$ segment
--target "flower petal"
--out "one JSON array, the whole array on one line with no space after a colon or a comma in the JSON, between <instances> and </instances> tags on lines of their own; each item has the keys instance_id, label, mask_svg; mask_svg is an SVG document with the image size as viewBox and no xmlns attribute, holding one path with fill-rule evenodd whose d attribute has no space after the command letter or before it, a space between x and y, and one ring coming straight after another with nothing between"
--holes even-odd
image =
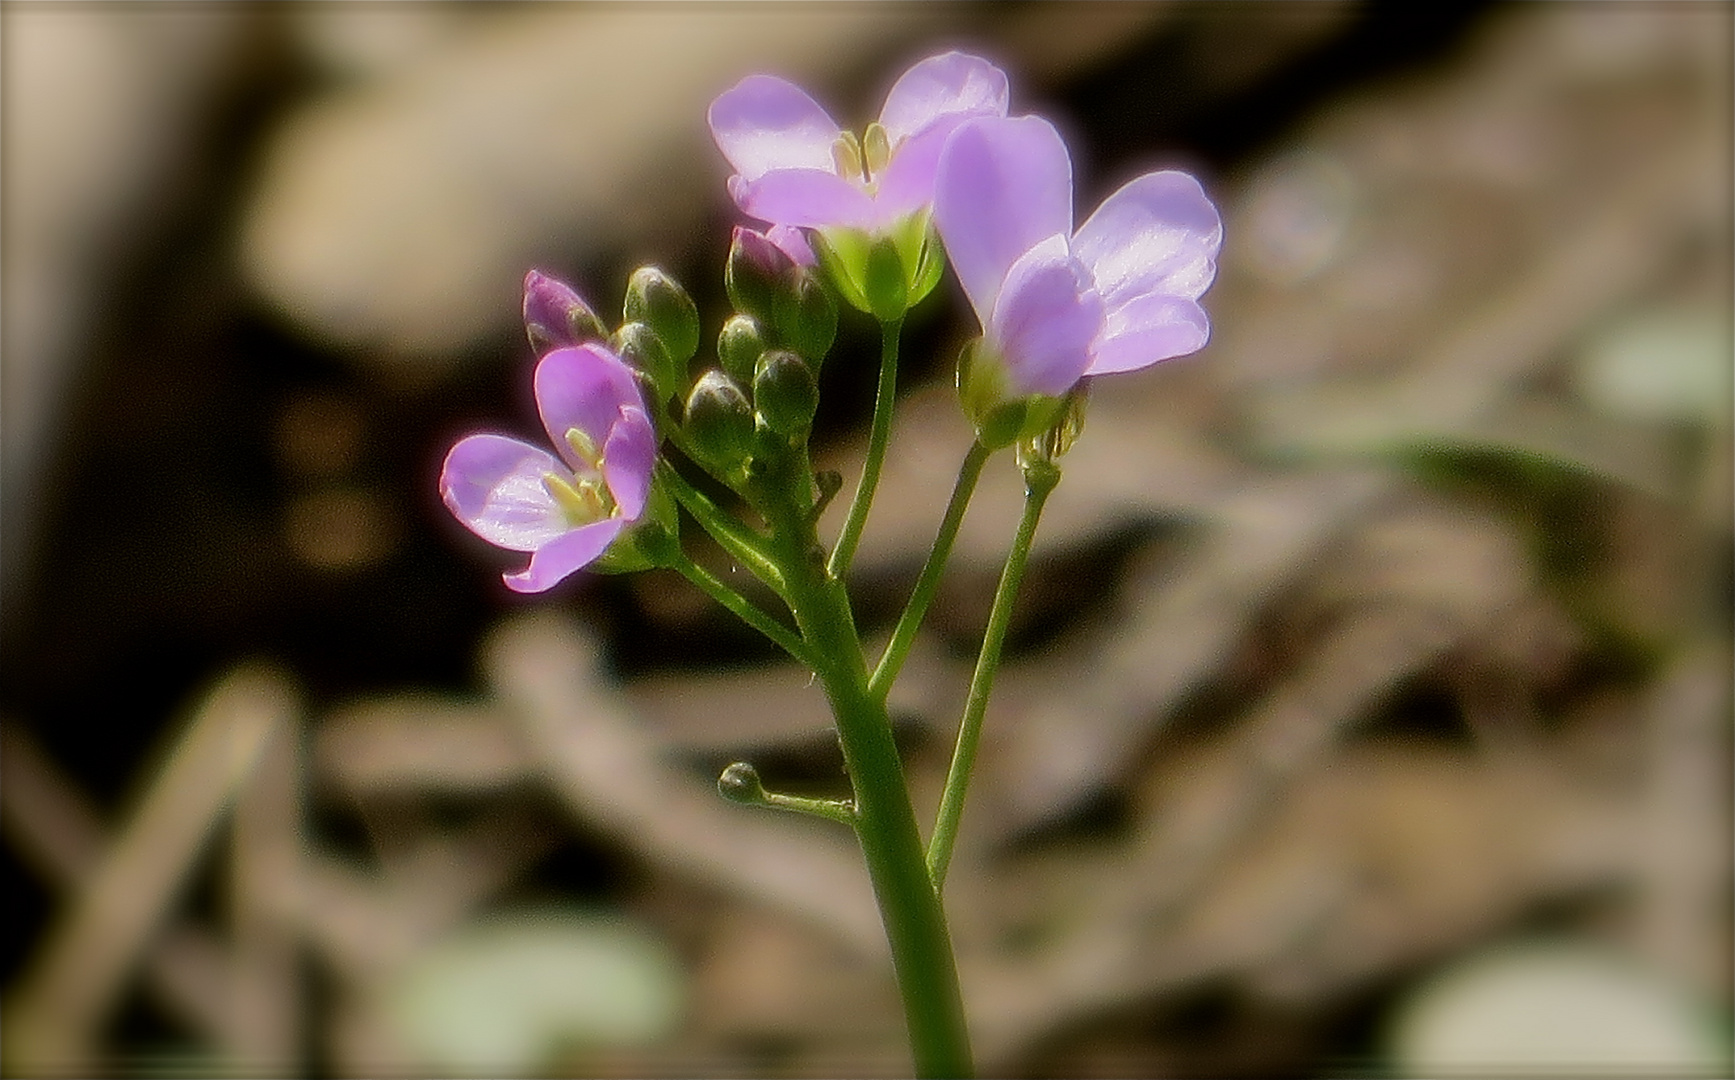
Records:
<instances>
[{"instance_id":1,"label":"flower petal","mask_svg":"<svg viewBox=\"0 0 1735 1080\"><path fill-rule=\"evenodd\" d=\"M629 406L623 407L603 449L604 460L603 475L621 516L629 522L637 520L643 511L656 459L657 442L653 425L643 410Z\"/></svg>"},{"instance_id":2,"label":"flower petal","mask_svg":"<svg viewBox=\"0 0 1735 1080\"><path fill-rule=\"evenodd\" d=\"M873 201L862 189L828 169L790 168L769 172L754 180L733 179L729 188L738 206L748 215L774 224L801 227L846 226L863 227L870 225L875 217Z\"/></svg>"},{"instance_id":3,"label":"flower petal","mask_svg":"<svg viewBox=\"0 0 1735 1080\"><path fill-rule=\"evenodd\" d=\"M716 144L739 175L751 181L773 170L795 168L833 169L832 149L841 132L836 122L804 91L784 79L766 75L750 75L714 100L708 112L709 124Z\"/></svg>"},{"instance_id":4,"label":"flower petal","mask_svg":"<svg viewBox=\"0 0 1735 1080\"><path fill-rule=\"evenodd\" d=\"M1064 143L1052 125L1038 117L992 118L971 119L956 129L940 156L934 195L935 220L948 256L984 326L989 324L1002 283L1015 260L1049 236L1071 233L1071 166Z\"/></svg>"},{"instance_id":5,"label":"flower petal","mask_svg":"<svg viewBox=\"0 0 1735 1080\"><path fill-rule=\"evenodd\" d=\"M590 467L575 456L565 434L576 427L601 447L626 406L646 411L633 371L620 358L598 342L550 351L537 366L534 377L535 394L539 410L551 441L560 457L575 469Z\"/></svg>"},{"instance_id":6,"label":"flower petal","mask_svg":"<svg viewBox=\"0 0 1735 1080\"><path fill-rule=\"evenodd\" d=\"M1210 328L1208 316L1195 300L1149 293L1108 311L1102 334L1093 349L1094 357L1086 374L1095 375L1135 370L1158 362L1198 351L1207 343Z\"/></svg>"},{"instance_id":7,"label":"flower petal","mask_svg":"<svg viewBox=\"0 0 1735 1080\"><path fill-rule=\"evenodd\" d=\"M1009 97L1007 77L1001 70L979 57L953 51L920 61L903 74L889 92L880 115L880 122L888 133L895 155L900 141L916 137L937 121L952 118L963 119L976 116L1006 116Z\"/></svg>"},{"instance_id":8,"label":"flower petal","mask_svg":"<svg viewBox=\"0 0 1735 1080\"><path fill-rule=\"evenodd\" d=\"M547 474L565 474L566 468L547 451L504 435L482 434L462 438L447 455L439 482L443 501L460 522L487 541L512 551L534 551L571 530L571 526L543 482Z\"/></svg>"},{"instance_id":9,"label":"flower petal","mask_svg":"<svg viewBox=\"0 0 1735 1080\"><path fill-rule=\"evenodd\" d=\"M939 158L953 132L971 117L955 116L939 119L920 134L907 141L893 153L889 164L879 178L875 199L876 227L882 230L895 220L930 205L934 200Z\"/></svg>"},{"instance_id":10,"label":"flower petal","mask_svg":"<svg viewBox=\"0 0 1735 1080\"><path fill-rule=\"evenodd\" d=\"M997 301L989 337L1005 364L1015 392L1058 396L1066 392L1085 372L1091 360L1091 346L1102 331L1104 315L1103 303L1091 285L1088 270L1070 254L1065 235L1057 234L1031 248L1011 266Z\"/></svg>"},{"instance_id":11,"label":"flower petal","mask_svg":"<svg viewBox=\"0 0 1735 1080\"><path fill-rule=\"evenodd\" d=\"M528 593L545 591L600 556L621 532L627 522L617 517L596 522L574 530L535 551L528 566L521 572L503 574L504 583L515 592Z\"/></svg>"},{"instance_id":12,"label":"flower petal","mask_svg":"<svg viewBox=\"0 0 1735 1080\"><path fill-rule=\"evenodd\" d=\"M1222 242L1221 217L1196 180L1183 172L1161 171L1138 177L1111 195L1083 225L1073 240L1073 252L1092 270L1099 290L1113 308L1137 296L1154 293L1196 300L1214 280L1216 258Z\"/></svg>"},{"instance_id":13,"label":"flower petal","mask_svg":"<svg viewBox=\"0 0 1735 1080\"><path fill-rule=\"evenodd\" d=\"M799 266L814 266L818 261L804 233L798 228L787 225L777 224L769 227L764 234L769 240Z\"/></svg>"}]
</instances>

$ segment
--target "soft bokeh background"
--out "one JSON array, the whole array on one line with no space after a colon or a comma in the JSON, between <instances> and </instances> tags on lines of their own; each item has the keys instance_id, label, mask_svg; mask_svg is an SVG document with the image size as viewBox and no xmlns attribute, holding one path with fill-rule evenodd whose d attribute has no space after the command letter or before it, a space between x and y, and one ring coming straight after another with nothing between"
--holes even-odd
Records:
<instances>
[{"instance_id":1,"label":"soft bokeh background","mask_svg":"<svg viewBox=\"0 0 1735 1080\"><path fill-rule=\"evenodd\" d=\"M1011 70L1017 110L1048 111L1072 139L1083 208L1150 166L1190 167L1222 203L1228 238L1203 354L1101 385L1039 539L947 893L983 1070L1002 1075L1727 1075L1730 989L1731 17L1727 4L615 5L7 5L4 9L4 503L0 521L0 821L4 826L4 1067L10 1075L858 1075L908 1068L877 920L850 841L833 826L727 806L710 789L719 766L746 757L786 789L835 792L842 781L821 698L800 673L670 575L585 580L527 601L499 585L502 558L451 522L433 495L438 462L454 436L477 427L532 429L517 289L530 264L564 275L610 311L632 266L655 260L689 284L714 329L730 209L702 118L710 97L752 69L795 77L858 126L909 60L959 44ZM859 561L858 612L883 635L914 576L968 436L945 383L967 316L948 294L914 316L895 451ZM919 805L931 808L1020 490L1008 461L985 477L937 609L893 700ZM820 454L852 476L866 421L873 328L849 321L826 375Z\"/></svg>"}]
</instances>

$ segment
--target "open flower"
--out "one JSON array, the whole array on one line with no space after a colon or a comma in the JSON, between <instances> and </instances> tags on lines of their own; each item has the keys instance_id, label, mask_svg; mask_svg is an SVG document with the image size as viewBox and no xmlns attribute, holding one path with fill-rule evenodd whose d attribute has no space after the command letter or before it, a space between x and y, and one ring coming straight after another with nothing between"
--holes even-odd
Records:
<instances>
[{"instance_id":1,"label":"open flower","mask_svg":"<svg viewBox=\"0 0 1735 1080\"><path fill-rule=\"evenodd\" d=\"M1074 234L1070 158L1058 132L1040 117L973 119L955 128L937 165L934 219L951 261L984 329L983 353L994 364L1004 398L1035 394L1058 397L1084 376L1128 371L1199 350L1209 337L1209 320L1197 301L1214 278L1222 231L1218 212L1192 177L1177 171L1152 172L1119 188Z\"/></svg>"},{"instance_id":2,"label":"open flower","mask_svg":"<svg viewBox=\"0 0 1735 1080\"><path fill-rule=\"evenodd\" d=\"M542 592L602 555L622 532L645 512L656 452L656 438L632 369L606 347L595 342L552 350L537 364L534 380L537 407L557 454L514 438L492 434L469 435L454 446L445 461L439 485L445 504L464 525L486 540L508 550L532 553L526 569L503 575L506 585L518 592Z\"/></svg>"},{"instance_id":3,"label":"open flower","mask_svg":"<svg viewBox=\"0 0 1735 1080\"><path fill-rule=\"evenodd\" d=\"M1009 93L1005 74L982 59L953 51L916 63L891 88L878 121L869 125L861 138L844 130L806 92L782 78L752 74L718 97L709 108L709 122L716 144L736 171L729 181L730 194L745 214L773 224L800 227L847 227L878 233L931 204L936 166L948 135L963 121L979 116L1005 116Z\"/></svg>"}]
</instances>

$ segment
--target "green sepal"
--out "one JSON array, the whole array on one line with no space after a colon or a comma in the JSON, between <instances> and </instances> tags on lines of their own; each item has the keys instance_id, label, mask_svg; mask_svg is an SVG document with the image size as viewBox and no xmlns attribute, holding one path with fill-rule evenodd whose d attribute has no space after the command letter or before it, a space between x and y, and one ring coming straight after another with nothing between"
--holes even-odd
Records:
<instances>
[{"instance_id":1,"label":"green sepal","mask_svg":"<svg viewBox=\"0 0 1735 1080\"><path fill-rule=\"evenodd\" d=\"M928 296L942 279L946 263L943 245L936 231L928 228L920 247L916 270L910 288L909 304L912 308Z\"/></svg>"},{"instance_id":2,"label":"green sepal","mask_svg":"<svg viewBox=\"0 0 1735 1080\"><path fill-rule=\"evenodd\" d=\"M644 266L634 271L628 283L623 306L624 321L645 323L661 340L674 367L684 367L696 352L700 336L700 321L696 305L684 288L670 276L655 266Z\"/></svg>"},{"instance_id":3,"label":"green sepal","mask_svg":"<svg viewBox=\"0 0 1735 1080\"><path fill-rule=\"evenodd\" d=\"M603 574L617 574L670 566L676 561L680 553L678 539L679 519L676 501L660 481L653 481L647 496L647 502L640 520L621 534L587 569Z\"/></svg>"},{"instance_id":4,"label":"green sepal","mask_svg":"<svg viewBox=\"0 0 1735 1080\"><path fill-rule=\"evenodd\" d=\"M903 246L896 235L876 239L868 250L863 272L862 291L867 300L869 313L884 324L903 318L909 307L909 277L904 260ZM916 262L913 258L908 265L913 268Z\"/></svg>"},{"instance_id":5,"label":"green sepal","mask_svg":"<svg viewBox=\"0 0 1735 1080\"><path fill-rule=\"evenodd\" d=\"M1003 364L989 352L982 338L965 345L959 356L956 379L960 403L967 417L976 429L979 442L989 450L998 450L1024 440L1033 439L1055 425L1068 399L1035 394L1012 397Z\"/></svg>"},{"instance_id":6,"label":"green sepal","mask_svg":"<svg viewBox=\"0 0 1735 1080\"><path fill-rule=\"evenodd\" d=\"M860 230L844 228L811 230L809 239L819 264L828 281L844 300L857 310L873 314L864 288L868 252L871 245L871 238Z\"/></svg>"}]
</instances>

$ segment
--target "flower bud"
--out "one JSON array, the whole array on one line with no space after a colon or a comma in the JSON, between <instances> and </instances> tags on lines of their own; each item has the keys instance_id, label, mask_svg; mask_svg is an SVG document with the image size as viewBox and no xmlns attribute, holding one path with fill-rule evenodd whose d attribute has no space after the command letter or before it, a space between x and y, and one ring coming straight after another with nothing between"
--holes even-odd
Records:
<instances>
[{"instance_id":1,"label":"flower bud","mask_svg":"<svg viewBox=\"0 0 1735 1080\"><path fill-rule=\"evenodd\" d=\"M745 463L750 454L755 427L753 408L742 391L722 371L712 370L704 373L697 382L687 400L685 429L694 451L704 463L721 473L728 473Z\"/></svg>"},{"instance_id":2,"label":"flower bud","mask_svg":"<svg viewBox=\"0 0 1735 1080\"><path fill-rule=\"evenodd\" d=\"M717 783L719 794L727 800L746 805L759 805L765 801L766 793L760 776L754 766L745 762L735 762L726 767L719 776Z\"/></svg>"},{"instance_id":3,"label":"flower bud","mask_svg":"<svg viewBox=\"0 0 1735 1080\"><path fill-rule=\"evenodd\" d=\"M766 348L766 340L757 321L748 315L738 313L726 321L719 335L717 349L719 362L724 372L739 385L751 385L759 359Z\"/></svg>"},{"instance_id":4,"label":"flower bud","mask_svg":"<svg viewBox=\"0 0 1735 1080\"><path fill-rule=\"evenodd\" d=\"M737 225L733 232L731 247L725 267L725 285L732 304L737 311L753 316L763 326L771 326L773 322L777 292L784 287L784 279L794 265L793 259L763 234Z\"/></svg>"},{"instance_id":5,"label":"flower bud","mask_svg":"<svg viewBox=\"0 0 1735 1080\"><path fill-rule=\"evenodd\" d=\"M684 367L696 351L700 335L700 321L696 306L687 292L671 277L656 267L646 266L634 271L627 286L623 313L625 322L641 322L649 326L662 341L674 366Z\"/></svg>"},{"instance_id":6,"label":"flower bud","mask_svg":"<svg viewBox=\"0 0 1735 1080\"><path fill-rule=\"evenodd\" d=\"M660 403L675 397L683 380L680 373L681 365L676 364L659 335L643 322L629 322L616 331L610 343L614 352L631 366L646 375Z\"/></svg>"},{"instance_id":7,"label":"flower bud","mask_svg":"<svg viewBox=\"0 0 1735 1080\"><path fill-rule=\"evenodd\" d=\"M754 398L759 418L770 430L787 437L803 436L810 430L819 399L818 387L811 369L796 353L785 350L770 350L759 359L753 384Z\"/></svg>"},{"instance_id":8,"label":"flower bud","mask_svg":"<svg viewBox=\"0 0 1735 1080\"><path fill-rule=\"evenodd\" d=\"M595 313L571 287L535 269L527 273L524 283L523 316L527 335L534 352L539 356L558 348L607 339L608 333Z\"/></svg>"},{"instance_id":9,"label":"flower bud","mask_svg":"<svg viewBox=\"0 0 1735 1080\"><path fill-rule=\"evenodd\" d=\"M825 358L835 339L838 320L837 307L829 292L814 272L799 268L793 275L791 287L777 292L775 307L775 327L780 343L816 364Z\"/></svg>"}]
</instances>

